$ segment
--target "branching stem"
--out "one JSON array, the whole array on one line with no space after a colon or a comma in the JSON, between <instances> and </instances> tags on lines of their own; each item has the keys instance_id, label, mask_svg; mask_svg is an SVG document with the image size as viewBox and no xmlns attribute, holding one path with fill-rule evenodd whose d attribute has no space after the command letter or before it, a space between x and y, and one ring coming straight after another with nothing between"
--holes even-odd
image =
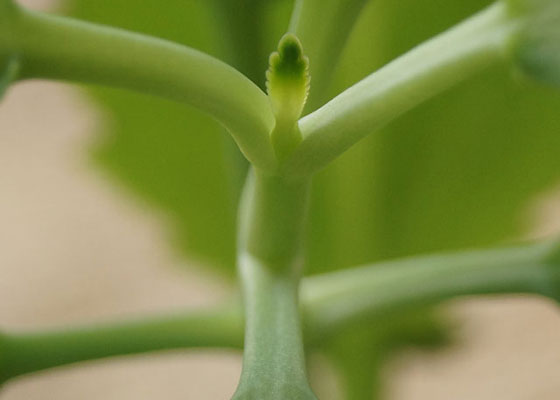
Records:
<instances>
[{"instance_id":1,"label":"branching stem","mask_svg":"<svg viewBox=\"0 0 560 400\"><path fill-rule=\"evenodd\" d=\"M266 94L241 73L223 62L191 48L163 40L122 30L17 8L6 21L0 21L0 61L5 54L16 54L21 60L19 79L42 78L104 85L133 90L159 96L186 103L198 108L214 117L228 129L247 158L255 165L265 169L272 169L276 163L268 135L275 123Z\"/></svg>"},{"instance_id":2,"label":"branching stem","mask_svg":"<svg viewBox=\"0 0 560 400\"><path fill-rule=\"evenodd\" d=\"M517 20L509 14L504 4L497 3L449 30L424 43L375 72L342 93L314 112L302 118L299 124L303 139L286 168L295 175L305 175L322 168L368 134L375 131L406 111L475 73L504 58L506 46L519 25Z\"/></svg>"},{"instance_id":3,"label":"branching stem","mask_svg":"<svg viewBox=\"0 0 560 400\"><path fill-rule=\"evenodd\" d=\"M305 344L311 348L341 330L368 319L383 318L391 314L437 303L460 296L503 294L536 294L556 300L560 299L560 261L557 243L546 242L507 248L444 254L390 261L303 279L301 287L301 299L305 325ZM0 381L28 373L61 365L106 357L168 349L199 347L230 348L242 348L243 318L239 306L207 312L199 312L96 327L65 329L41 333L14 333L0 336ZM291 378L300 383L304 374L298 305L296 298L297 278L292 275L272 272L251 258L239 261L245 287L247 312L246 363L247 382L262 382L261 391L272 377L283 377L283 382Z\"/></svg>"}]
</instances>

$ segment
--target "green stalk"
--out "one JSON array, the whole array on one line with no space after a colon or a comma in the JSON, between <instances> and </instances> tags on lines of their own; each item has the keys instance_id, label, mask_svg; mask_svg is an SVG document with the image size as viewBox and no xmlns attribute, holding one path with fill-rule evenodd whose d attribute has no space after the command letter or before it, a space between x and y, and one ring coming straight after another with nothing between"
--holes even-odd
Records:
<instances>
[{"instance_id":1,"label":"green stalk","mask_svg":"<svg viewBox=\"0 0 560 400\"><path fill-rule=\"evenodd\" d=\"M391 261L313 277L303 282L302 295L310 342L321 340L353 324L363 323L366 318L374 319L441 302L451 298L468 295L517 294L537 294L556 300L560 300L560 261L557 243L547 242L508 248L436 255Z\"/></svg>"},{"instance_id":2,"label":"green stalk","mask_svg":"<svg viewBox=\"0 0 560 400\"><path fill-rule=\"evenodd\" d=\"M8 17L0 18L0 60L8 54L16 54L21 61L19 79L41 78L99 84L138 91L187 103L213 116L228 129L247 158L256 165L265 169L273 169L276 163L269 138L274 122L267 95L247 78L229 65L196 50L167 41L125 31L60 17L14 8Z\"/></svg>"},{"instance_id":3,"label":"green stalk","mask_svg":"<svg viewBox=\"0 0 560 400\"><path fill-rule=\"evenodd\" d=\"M424 43L375 72L342 93L314 112L302 118L299 125L303 138L301 144L287 163L286 168L293 174L308 174L325 166L353 145L370 133L377 130L398 116L424 101L481 70L504 59L507 52L506 48L520 26L519 20L511 15L504 4L497 3L460 24Z\"/></svg>"},{"instance_id":4,"label":"green stalk","mask_svg":"<svg viewBox=\"0 0 560 400\"><path fill-rule=\"evenodd\" d=\"M254 170L249 177L242 201L240 218L241 226L238 264L244 297L246 325L243 369L239 385L233 399L265 399L269 400L302 399L316 399L307 382L303 341L298 303L298 290L302 264L301 243L308 201L309 181L288 181L281 177L267 175Z\"/></svg>"},{"instance_id":5,"label":"green stalk","mask_svg":"<svg viewBox=\"0 0 560 400\"><path fill-rule=\"evenodd\" d=\"M108 357L149 352L167 349L188 348L230 348L239 349L243 347L243 330L242 321L238 307L229 307L216 310L193 312L187 314L107 325L87 327L76 329L62 329L40 333L0 334L0 383L14 377L67 364Z\"/></svg>"}]
</instances>

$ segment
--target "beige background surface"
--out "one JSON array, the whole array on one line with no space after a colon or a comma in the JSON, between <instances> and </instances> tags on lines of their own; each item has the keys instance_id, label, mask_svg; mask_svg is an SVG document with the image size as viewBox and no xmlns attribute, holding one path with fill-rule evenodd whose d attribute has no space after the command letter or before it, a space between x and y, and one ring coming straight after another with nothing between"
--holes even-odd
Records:
<instances>
[{"instance_id":1,"label":"beige background surface","mask_svg":"<svg viewBox=\"0 0 560 400\"><path fill-rule=\"evenodd\" d=\"M89 165L86 153L97 124L110 122L83 99L75 89L55 83L31 82L18 85L11 90L0 108L0 324L3 329L21 329L91 321L208 304L223 298L228 289L225 284L194 266L185 268L166 243L166 220L142 204ZM386 371L393 379L387 394L393 400L505 399L512 400L555 400L560 398L560 311L545 301L537 299L502 299L496 300L470 300L453 303L449 309L462 324L458 345L449 351L437 354L409 354L392 363ZM226 399L233 392L240 370L240 357L235 354L190 352L172 353L91 363L72 368L65 368L10 382L0 394L0 400L151 399ZM538 234L560 232L560 196L553 193L539 199L526 215L534 220ZM47 0L26 0L26 4L36 8L49 6ZM330 391L320 398L337 398Z\"/></svg>"}]
</instances>

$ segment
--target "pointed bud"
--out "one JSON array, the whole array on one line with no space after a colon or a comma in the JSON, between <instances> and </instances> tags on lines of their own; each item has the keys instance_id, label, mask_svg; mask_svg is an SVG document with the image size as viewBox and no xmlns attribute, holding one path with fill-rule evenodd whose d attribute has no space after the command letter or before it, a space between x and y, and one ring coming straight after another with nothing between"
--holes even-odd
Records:
<instances>
[{"instance_id":1,"label":"pointed bud","mask_svg":"<svg viewBox=\"0 0 560 400\"><path fill-rule=\"evenodd\" d=\"M277 52L272 53L269 59L269 68L266 74L267 80L267 89L269 97L276 120L276 125L271 135L272 142L279 159L283 159L301 142L301 134L296 123L300 117L308 95L309 87L308 59L303 54L303 49L297 37L292 34L285 34L280 41Z\"/></svg>"},{"instance_id":2,"label":"pointed bud","mask_svg":"<svg viewBox=\"0 0 560 400\"><path fill-rule=\"evenodd\" d=\"M505 0L513 16L520 20L521 27L512 44L513 56L522 72L531 77L545 83L560 86L560 0Z\"/></svg>"}]
</instances>

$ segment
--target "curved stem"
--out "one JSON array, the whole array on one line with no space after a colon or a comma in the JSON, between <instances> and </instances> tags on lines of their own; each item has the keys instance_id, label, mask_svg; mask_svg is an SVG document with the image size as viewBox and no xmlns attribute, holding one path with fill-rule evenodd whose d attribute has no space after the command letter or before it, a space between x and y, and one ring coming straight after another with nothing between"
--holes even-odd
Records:
<instances>
[{"instance_id":1,"label":"curved stem","mask_svg":"<svg viewBox=\"0 0 560 400\"><path fill-rule=\"evenodd\" d=\"M240 349L243 345L243 326L238 307L231 307L205 312L193 312L188 314L134 321L111 325L86 327L78 329L62 329L40 333L5 334L0 336L0 383L8 379L21 375L67 364L108 357L149 352L158 350L184 348L229 348Z\"/></svg>"},{"instance_id":2,"label":"curved stem","mask_svg":"<svg viewBox=\"0 0 560 400\"><path fill-rule=\"evenodd\" d=\"M503 59L505 48L519 25L502 3L497 3L453 28L439 35L398 58L345 91L316 111L302 118L299 124L304 139L289 161L288 169L294 174L308 174L323 167L371 132L375 131L393 119L422 102L486 67Z\"/></svg>"},{"instance_id":3,"label":"curved stem","mask_svg":"<svg viewBox=\"0 0 560 400\"><path fill-rule=\"evenodd\" d=\"M0 32L0 53L15 52L21 59L20 79L41 78L99 84L134 90L187 103L213 116L227 128L249 160L264 169L272 169L275 164L274 154L270 145L269 134L274 124L274 120L267 97L259 88L243 75L225 63L193 49L167 41L125 31L60 17L19 9L10 16L9 27L3 26Z\"/></svg>"}]
</instances>

